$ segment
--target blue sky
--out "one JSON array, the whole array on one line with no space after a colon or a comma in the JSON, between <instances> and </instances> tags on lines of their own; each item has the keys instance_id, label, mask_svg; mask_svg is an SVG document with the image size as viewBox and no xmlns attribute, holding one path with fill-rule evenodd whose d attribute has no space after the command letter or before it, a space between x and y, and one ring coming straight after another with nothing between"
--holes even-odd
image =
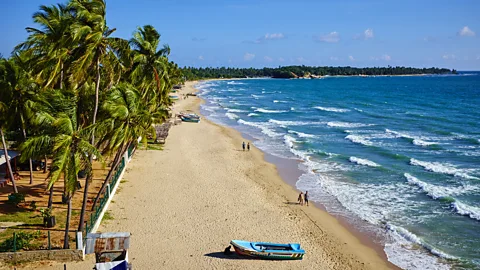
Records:
<instances>
[{"instance_id":1,"label":"blue sky","mask_svg":"<svg viewBox=\"0 0 480 270\"><path fill-rule=\"evenodd\" d=\"M425 0L419 1L343 0L333 1L308 0L286 1L282 0L204 1L108 0L107 5L107 22L109 26L117 28L116 36L129 39L137 26L152 24L161 34L163 43L169 44L172 52L171 58L181 66L213 66L256 67L305 64L310 65L355 66L359 67L396 65L420 67L443 67L461 70L480 70L480 0ZM41 4L49 5L66 1L60 0L3 0L0 9L0 53L7 57L15 45L26 38L25 26L34 26L31 17Z\"/></svg>"}]
</instances>

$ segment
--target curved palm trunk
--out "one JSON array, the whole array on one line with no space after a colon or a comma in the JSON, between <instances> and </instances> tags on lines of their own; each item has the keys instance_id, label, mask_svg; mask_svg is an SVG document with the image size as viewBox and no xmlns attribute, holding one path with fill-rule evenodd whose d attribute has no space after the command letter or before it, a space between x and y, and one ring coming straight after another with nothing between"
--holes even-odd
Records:
<instances>
[{"instance_id":1,"label":"curved palm trunk","mask_svg":"<svg viewBox=\"0 0 480 270\"><path fill-rule=\"evenodd\" d=\"M48 207L47 205L47 207L51 210L52 210L53 202L54 185L56 183L53 183L49 191Z\"/></svg>"},{"instance_id":2,"label":"curved palm trunk","mask_svg":"<svg viewBox=\"0 0 480 270\"><path fill-rule=\"evenodd\" d=\"M79 224L78 231L83 231L86 208L88 200L88 191L90 183L93 178L93 157L91 154L90 159L90 169L86 179L85 184L83 199L81 211ZM96 121L97 111L98 113L99 99L100 74L100 62L97 58L97 75L96 80L95 101L95 105L92 124L95 125ZM95 128L93 128L92 136L91 141L91 145L95 145Z\"/></svg>"},{"instance_id":3,"label":"curved palm trunk","mask_svg":"<svg viewBox=\"0 0 480 270\"><path fill-rule=\"evenodd\" d=\"M14 193L18 193L18 190L15 181L13 172L11 166L8 154L7 147L5 140L4 133L2 128L0 128L0 133L2 140L6 162L13 188L14 192Z\"/></svg>"},{"instance_id":4,"label":"curved palm trunk","mask_svg":"<svg viewBox=\"0 0 480 270\"><path fill-rule=\"evenodd\" d=\"M42 172L46 173L47 171L47 166L48 160L47 159L47 155L44 156L45 162L44 171Z\"/></svg>"},{"instance_id":5,"label":"curved palm trunk","mask_svg":"<svg viewBox=\"0 0 480 270\"><path fill-rule=\"evenodd\" d=\"M88 191L91 180L92 182L93 176L93 169L91 165L92 159L91 157L90 163L90 167L89 172L86 179L85 184L83 198L82 206L81 210L79 223L78 230L79 232L83 231L85 220L85 216L86 208L88 200Z\"/></svg>"},{"instance_id":6,"label":"curved palm trunk","mask_svg":"<svg viewBox=\"0 0 480 270\"><path fill-rule=\"evenodd\" d=\"M22 113L20 116L21 119L22 131L24 139L27 140L27 137L25 127L25 123ZM30 184L33 184L33 171L32 160L33 159L29 158L29 162L30 178Z\"/></svg>"},{"instance_id":7,"label":"curved palm trunk","mask_svg":"<svg viewBox=\"0 0 480 270\"><path fill-rule=\"evenodd\" d=\"M71 216L72 208L72 204L71 202L72 196L68 196L68 202L67 200L68 206L66 222L64 240L64 244L63 248L65 249L69 249L69 227Z\"/></svg>"},{"instance_id":8,"label":"curved palm trunk","mask_svg":"<svg viewBox=\"0 0 480 270\"><path fill-rule=\"evenodd\" d=\"M155 67L153 67L155 78L157 85L157 89L159 92L161 87L160 80L158 72Z\"/></svg>"},{"instance_id":9,"label":"curved palm trunk","mask_svg":"<svg viewBox=\"0 0 480 270\"><path fill-rule=\"evenodd\" d=\"M126 147L122 146L120 150L117 153L115 157L111 168L104 182L103 183L101 188L97 194L93 202L91 210L93 211L95 206L99 199L101 195L104 191L107 185L107 184L113 175L113 173L120 163L122 156L124 152L130 145L130 143L128 143Z\"/></svg>"}]
</instances>

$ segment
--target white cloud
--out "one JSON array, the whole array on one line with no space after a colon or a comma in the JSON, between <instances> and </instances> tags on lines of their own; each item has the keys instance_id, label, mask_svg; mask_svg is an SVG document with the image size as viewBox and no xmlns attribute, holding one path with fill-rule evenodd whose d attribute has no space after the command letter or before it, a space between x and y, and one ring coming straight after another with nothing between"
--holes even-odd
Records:
<instances>
[{"instance_id":1,"label":"white cloud","mask_svg":"<svg viewBox=\"0 0 480 270\"><path fill-rule=\"evenodd\" d=\"M335 61L339 60L338 57L331 56L330 59L330 60Z\"/></svg>"},{"instance_id":2,"label":"white cloud","mask_svg":"<svg viewBox=\"0 0 480 270\"><path fill-rule=\"evenodd\" d=\"M262 44L269 40L275 40L284 39L285 37L286 36L282 33L271 33L273 34L268 33L258 38L254 41L244 41L244 43L249 43Z\"/></svg>"},{"instance_id":3,"label":"white cloud","mask_svg":"<svg viewBox=\"0 0 480 270\"><path fill-rule=\"evenodd\" d=\"M255 54L250 53L246 52L248 53L245 53L244 58L245 61L249 61L254 59L255 58Z\"/></svg>"},{"instance_id":4,"label":"white cloud","mask_svg":"<svg viewBox=\"0 0 480 270\"><path fill-rule=\"evenodd\" d=\"M199 57L198 55L198 60L204 60L204 58L201 54Z\"/></svg>"},{"instance_id":5,"label":"white cloud","mask_svg":"<svg viewBox=\"0 0 480 270\"><path fill-rule=\"evenodd\" d=\"M386 61L390 61L391 60L391 56L390 56L386 54L385 54L381 56L381 59Z\"/></svg>"},{"instance_id":6,"label":"white cloud","mask_svg":"<svg viewBox=\"0 0 480 270\"><path fill-rule=\"evenodd\" d=\"M268 56L264 56L264 60L267 62L271 62L274 60L272 58Z\"/></svg>"},{"instance_id":7,"label":"white cloud","mask_svg":"<svg viewBox=\"0 0 480 270\"><path fill-rule=\"evenodd\" d=\"M459 36L468 36L472 37L476 35L474 31L471 30L468 26L464 26L458 33Z\"/></svg>"},{"instance_id":8,"label":"white cloud","mask_svg":"<svg viewBox=\"0 0 480 270\"><path fill-rule=\"evenodd\" d=\"M364 39L369 39L374 37L374 35L373 30L369 28L370 29L366 29L364 32Z\"/></svg>"},{"instance_id":9,"label":"white cloud","mask_svg":"<svg viewBox=\"0 0 480 270\"><path fill-rule=\"evenodd\" d=\"M282 33L275 33L271 34L267 33L263 38L266 40L278 39L282 39L284 38L284 34Z\"/></svg>"},{"instance_id":10,"label":"white cloud","mask_svg":"<svg viewBox=\"0 0 480 270\"><path fill-rule=\"evenodd\" d=\"M340 41L340 37L338 32L335 31L328 34L322 36L316 37L317 40L321 42L334 43L338 42Z\"/></svg>"},{"instance_id":11,"label":"white cloud","mask_svg":"<svg viewBox=\"0 0 480 270\"><path fill-rule=\"evenodd\" d=\"M278 59L279 62L284 62L285 60L285 59L281 57L279 58Z\"/></svg>"},{"instance_id":12,"label":"white cloud","mask_svg":"<svg viewBox=\"0 0 480 270\"><path fill-rule=\"evenodd\" d=\"M456 59L456 56L453 54L446 54L442 56L443 59L448 60L452 60Z\"/></svg>"},{"instance_id":13,"label":"white cloud","mask_svg":"<svg viewBox=\"0 0 480 270\"><path fill-rule=\"evenodd\" d=\"M351 55L348 57L350 61L355 61L355 58Z\"/></svg>"},{"instance_id":14,"label":"white cloud","mask_svg":"<svg viewBox=\"0 0 480 270\"><path fill-rule=\"evenodd\" d=\"M358 39L356 40L363 39L365 40L374 38L374 34L373 29L369 28L362 33L354 35L353 39Z\"/></svg>"}]
</instances>

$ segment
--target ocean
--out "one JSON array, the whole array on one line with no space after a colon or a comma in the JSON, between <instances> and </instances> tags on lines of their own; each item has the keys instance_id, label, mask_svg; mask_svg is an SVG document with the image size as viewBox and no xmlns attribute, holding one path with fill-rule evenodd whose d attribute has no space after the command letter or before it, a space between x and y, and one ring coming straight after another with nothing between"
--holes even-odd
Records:
<instances>
[{"instance_id":1,"label":"ocean","mask_svg":"<svg viewBox=\"0 0 480 270\"><path fill-rule=\"evenodd\" d=\"M301 160L298 166L301 173L295 184L297 189L309 192L311 200L325 207L328 212L346 219L359 230L373 237L375 242L383 247L389 261L404 269L480 269L480 72L463 72L458 75L370 77L330 77L312 80L257 79L206 81L196 85L205 101L200 110L209 120L236 129L252 138L254 146L271 155L288 160Z\"/></svg>"}]
</instances>

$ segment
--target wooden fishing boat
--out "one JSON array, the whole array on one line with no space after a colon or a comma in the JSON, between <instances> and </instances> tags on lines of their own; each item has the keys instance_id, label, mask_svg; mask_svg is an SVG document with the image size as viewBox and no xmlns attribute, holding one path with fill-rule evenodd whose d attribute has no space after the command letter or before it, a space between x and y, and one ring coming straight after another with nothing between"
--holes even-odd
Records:
<instances>
[{"instance_id":1,"label":"wooden fishing boat","mask_svg":"<svg viewBox=\"0 0 480 270\"><path fill-rule=\"evenodd\" d=\"M305 251L300 248L300 244L294 243L285 244L262 242L253 242L238 240L232 240L231 244L234 248L237 254L247 256L263 259L278 260L299 260L303 258Z\"/></svg>"},{"instance_id":2,"label":"wooden fishing boat","mask_svg":"<svg viewBox=\"0 0 480 270\"><path fill-rule=\"evenodd\" d=\"M198 123L200 121L200 117L191 116L187 115L180 115L181 120L185 122L193 122Z\"/></svg>"}]
</instances>

